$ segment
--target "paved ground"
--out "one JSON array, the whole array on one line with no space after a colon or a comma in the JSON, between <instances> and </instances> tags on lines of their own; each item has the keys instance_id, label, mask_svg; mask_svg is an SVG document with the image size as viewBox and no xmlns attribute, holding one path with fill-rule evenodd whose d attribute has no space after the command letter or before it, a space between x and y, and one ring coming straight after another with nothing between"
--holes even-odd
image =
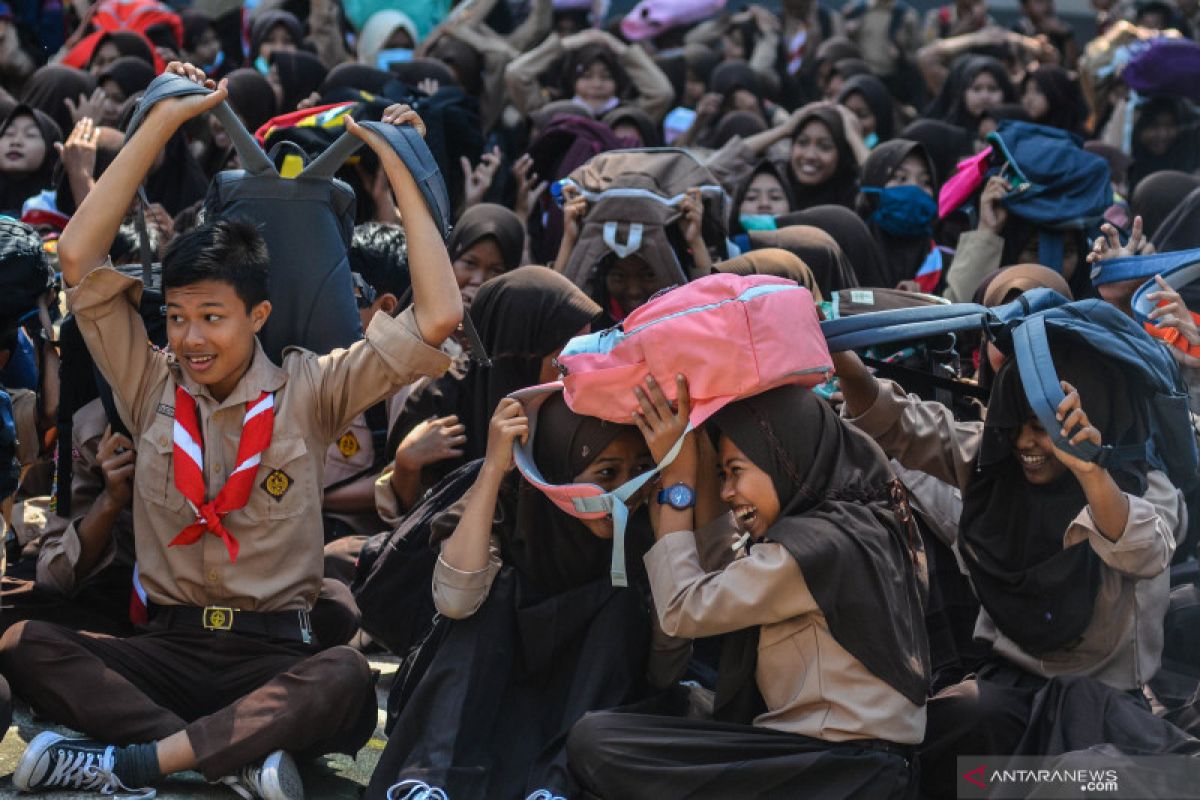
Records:
<instances>
[{"instance_id":1,"label":"paved ground","mask_svg":"<svg viewBox=\"0 0 1200 800\"><path fill-rule=\"evenodd\" d=\"M308 800L359 800L384 746L384 738L382 734L384 691L380 691L380 725L370 743L352 759L341 755L326 758L314 763L301 765ZM33 795L21 795L12 787L11 776L27 742L47 726L33 721L27 709L18 708L14 716L14 723L0 744L0 798L35 797L47 800L66 800L78 797L93 798L98 795L62 792ZM229 789L208 785L198 773L187 773L176 777L159 787L158 796L161 800L229 800L237 797ZM380 686L386 689L397 667L395 659L372 657L372 667L381 671ZM62 728L53 728L64 733L71 733Z\"/></svg>"}]
</instances>

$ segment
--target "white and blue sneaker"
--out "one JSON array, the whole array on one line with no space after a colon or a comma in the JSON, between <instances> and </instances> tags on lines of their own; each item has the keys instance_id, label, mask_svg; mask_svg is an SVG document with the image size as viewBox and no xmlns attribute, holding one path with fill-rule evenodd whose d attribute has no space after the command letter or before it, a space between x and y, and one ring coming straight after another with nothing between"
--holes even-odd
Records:
<instances>
[{"instance_id":1,"label":"white and blue sneaker","mask_svg":"<svg viewBox=\"0 0 1200 800\"><path fill-rule=\"evenodd\" d=\"M303 783L294 759L285 751L278 750L271 753L262 760L243 767L236 775L225 777L216 782L228 787L245 800L304 800L304 792Z\"/></svg>"}]
</instances>

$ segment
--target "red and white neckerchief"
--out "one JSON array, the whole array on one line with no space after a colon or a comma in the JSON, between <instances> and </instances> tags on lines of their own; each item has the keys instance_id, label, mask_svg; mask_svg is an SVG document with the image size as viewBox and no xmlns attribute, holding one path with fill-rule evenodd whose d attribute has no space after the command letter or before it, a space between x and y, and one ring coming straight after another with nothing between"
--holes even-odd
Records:
<instances>
[{"instance_id":1,"label":"red and white neckerchief","mask_svg":"<svg viewBox=\"0 0 1200 800\"><path fill-rule=\"evenodd\" d=\"M214 499L206 502L203 446L195 399L181 386L176 391L173 458L175 486L188 501L196 515L196 521L184 529L170 542L169 546L194 544L207 533L219 536L225 543L232 562L236 562L239 544L222 523L224 516L245 506L250 496L262 454L271 442L274 420L274 393L263 392L256 401L247 403L237 454L237 465Z\"/></svg>"}]
</instances>

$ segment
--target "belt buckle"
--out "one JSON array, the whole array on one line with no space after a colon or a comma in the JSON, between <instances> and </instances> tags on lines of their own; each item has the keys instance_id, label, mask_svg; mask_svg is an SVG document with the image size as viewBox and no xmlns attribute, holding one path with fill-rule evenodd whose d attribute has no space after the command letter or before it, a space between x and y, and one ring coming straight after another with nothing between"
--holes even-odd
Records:
<instances>
[{"instance_id":1,"label":"belt buckle","mask_svg":"<svg viewBox=\"0 0 1200 800\"><path fill-rule=\"evenodd\" d=\"M233 608L225 607L208 606L203 609L202 620L203 627L207 630L222 630L226 631L231 630L234 616Z\"/></svg>"}]
</instances>

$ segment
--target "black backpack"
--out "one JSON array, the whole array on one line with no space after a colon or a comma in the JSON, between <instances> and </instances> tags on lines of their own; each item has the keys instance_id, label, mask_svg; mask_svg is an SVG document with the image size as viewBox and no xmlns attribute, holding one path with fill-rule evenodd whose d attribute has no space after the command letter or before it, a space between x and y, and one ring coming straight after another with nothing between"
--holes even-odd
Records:
<instances>
[{"instance_id":1,"label":"black backpack","mask_svg":"<svg viewBox=\"0 0 1200 800\"><path fill-rule=\"evenodd\" d=\"M0 320L15 321L37 307L38 298L53 286L54 274L43 249L41 238L31 226L8 217L0 216Z\"/></svg>"},{"instance_id":2,"label":"black backpack","mask_svg":"<svg viewBox=\"0 0 1200 800\"><path fill-rule=\"evenodd\" d=\"M458 501L474 483L482 464L480 459L461 466L428 491L423 499L411 510L397 529L380 533L368 539L360 552L354 582L351 588L361 612L361 627L372 637L394 653L403 655L427 635L432 626L435 613L431 589L432 575L438 552L430 546L431 523L435 517Z\"/></svg>"},{"instance_id":3,"label":"black backpack","mask_svg":"<svg viewBox=\"0 0 1200 800\"><path fill-rule=\"evenodd\" d=\"M259 336L266 354L278 364L285 347L299 346L320 354L350 345L362 336L361 322L355 302L348 253L354 225L355 196L351 187L333 177L337 169L363 144L347 131L293 178L282 178L271 160L225 102L212 110L230 137L244 169L221 172L214 178L204 205L204 219L237 217L258 223L270 257L269 295L275 311ZM428 146L414 129L367 121L360 124L385 138L406 164L423 195L443 238L448 236L451 210L444 181ZM149 85L129 124L127 137L132 136L154 104L173 97L210 93L208 89L166 72Z\"/></svg>"}]
</instances>

